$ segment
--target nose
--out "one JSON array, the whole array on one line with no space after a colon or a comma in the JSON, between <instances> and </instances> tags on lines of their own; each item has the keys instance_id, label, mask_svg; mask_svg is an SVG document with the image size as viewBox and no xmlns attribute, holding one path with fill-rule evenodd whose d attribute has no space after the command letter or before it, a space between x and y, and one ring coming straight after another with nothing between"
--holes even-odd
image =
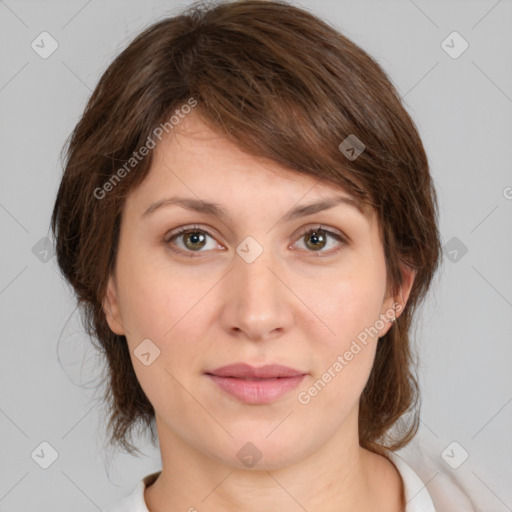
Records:
<instances>
[{"instance_id":1,"label":"nose","mask_svg":"<svg viewBox=\"0 0 512 512\"><path fill-rule=\"evenodd\" d=\"M254 341L261 341L281 336L290 329L293 319L293 305L297 300L286 284L284 265L279 264L277 258L272 251L261 246L253 239L249 243L240 245L234 259L232 268L225 278L222 293L222 311L221 316L224 329L233 336Z\"/></svg>"}]
</instances>

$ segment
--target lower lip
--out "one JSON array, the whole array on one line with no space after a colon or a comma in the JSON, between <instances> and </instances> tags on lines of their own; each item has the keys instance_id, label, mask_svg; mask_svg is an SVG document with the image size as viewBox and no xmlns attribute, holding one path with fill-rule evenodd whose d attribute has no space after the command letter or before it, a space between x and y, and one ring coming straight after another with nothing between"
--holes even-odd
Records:
<instances>
[{"instance_id":1,"label":"lower lip","mask_svg":"<svg viewBox=\"0 0 512 512\"><path fill-rule=\"evenodd\" d=\"M276 400L298 386L306 375L302 375L291 377L285 377L255 380L249 380L230 377L224 377L208 374L208 375L220 389L245 403L252 404L267 404Z\"/></svg>"}]
</instances>

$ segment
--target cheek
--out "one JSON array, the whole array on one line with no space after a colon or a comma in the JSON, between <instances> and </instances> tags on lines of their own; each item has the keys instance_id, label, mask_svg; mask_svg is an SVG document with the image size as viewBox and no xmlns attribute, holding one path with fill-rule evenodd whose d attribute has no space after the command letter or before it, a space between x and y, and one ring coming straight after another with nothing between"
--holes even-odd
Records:
<instances>
[{"instance_id":1,"label":"cheek","mask_svg":"<svg viewBox=\"0 0 512 512\"><path fill-rule=\"evenodd\" d=\"M332 281L322 298L318 296L316 301L321 312L319 316L329 328L329 335L324 338L329 345L340 350L360 335L364 338L362 333L370 331L379 319L385 291L385 275L381 273L377 265L372 271L369 265L365 268Z\"/></svg>"},{"instance_id":2,"label":"cheek","mask_svg":"<svg viewBox=\"0 0 512 512\"><path fill-rule=\"evenodd\" d=\"M301 389L302 393L298 398L300 404L309 404L318 411L328 411L336 421L342 421L356 405L367 382L373 365L377 346L379 342L377 334L372 329L379 317L380 309L380 289L375 294L375 288L370 281L364 285L362 280L346 281L333 288L330 301L326 301L322 317L324 321L335 334L328 331L327 335L312 337L315 343L311 351L314 362L312 375Z\"/></svg>"},{"instance_id":3,"label":"cheek","mask_svg":"<svg viewBox=\"0 0 512 512\"><path fill-rule=\"evenodd\" d=\"M152 341L157 348L158 358L154 361L155 368L164 368L174 375L182 374L186 368L190 372L201 369L204 362L201 357L202 352L195 341L203 338L207 316L205 309L209 307L212 295L207 295L218 278L209 281L192 279L189 272L185 277L160 262L139 258L140 264L134 256L124 267L120 265L120 280L125 286L120 290L122 317L134 367L143 387L154 379L154 372L148 373L136 358L142 341L148 339ZM163 375L164 380L169 377Z\"/></svg>"},{"instance_id":4,"label":"cheek","mask_svg":"<svg viewBox=\"0 0 512 512\"><path fill-rule=\"evenodd\" d=\"M127 273L121 295L121 307L126 336L133 367L140 384L152 404L158 409L167 407L171 396L173 402L180 396L181 389L172 376L180 382L184 381L183 374L184 370L190 371L201 363L197 360L200 352L190 340L197 336L193 328L199 328L197 323L199 307L197 293L183 292L190 289L182 281L164 278L157 269L139 267L140 271Z\"/></svg>"},{"instance_id":5,"label":"cheek","mask_svg":"<svg viewBox=\"0 0 512 512\"><path fill-rule=\"evenodd\" d=\"M312 339L316 340L314 350L315 365L314 380L318 391L310 390L313 395L317 392L321 396L320 400L327 407L336 405L339 409L341 401L347 405L357 400L365 385L371 371L378 342L378 327L382 327L379 320L385 289L385 268L380 260L368 258L350 266L350 272L340 273L336 279L332 279L327 289L309 296L317 307L318 314L326 328L321 336L311 333ZM320 392L325 388L329 388L327 392Z\"/></svg>"},{"instance_id":6,"label":"cheek","mask_svg":"<svg viewBox=\"0 0 512 512\"><path fill-rule=\"evenodd\" d=\"M126 285L122 291L120 304L124 326L127 332L127 337L131 343L135 343L145 338L160 339L164 333L172 327L171 310L168 306L172 298L172 293L161 280L153 279L151 275L133 275L125 281Z\"/></svg>"},{"instance_id":7,"label":"cheek","mask_svg":"<svg viewBox=\"0 0 512 512\"><path fill-rule=\"evenodd\" d=\"M188 279L184 279L176 269L169 265L161 250L148 245L147 248L139 248L135 246L125 247L124 258L120 257L118 261L119 282L124 284L120 290L123 324L134 341L139 338L148 338L162 341L171 336L180 319L184 317L197 301L204 287L203 295L207 290L204 283L195 283Z\"/></svg>"}]
</instances>

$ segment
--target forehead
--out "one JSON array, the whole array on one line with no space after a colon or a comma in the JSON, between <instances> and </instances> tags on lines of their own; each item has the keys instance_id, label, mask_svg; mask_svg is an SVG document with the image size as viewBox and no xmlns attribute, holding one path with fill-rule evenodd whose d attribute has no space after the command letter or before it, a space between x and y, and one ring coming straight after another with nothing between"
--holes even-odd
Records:
<instances>
[{"instance_id":1,"label":"forehead","mask_svg":"<svg viewBox=\"0 0 512 512\"><path fill-rule=\"evenodd\" d=\"M251 177L255 177L264 185L276 185L282 182L289 186L296 184L313 186L318 180L313 177L303 176L268 159L247 154L239 148L222 133L213 129L206 124L198 114L192 113L185 117L175 129L165 136L156 148L151 171L183 171L192 179L210 180L218 182L222 180L233 181L238 176L243 176L248 184Z\"/></svg>"},{"instance_id":2,"label":"forehead","mask_svg":"<svg viewBox=\"0 0 512 512\"><path fill-rule=\"evenodd\" d=\"M319 177L304 175L268 159L247 154L241 150L223 134L210 128L197 114L193 113L185 117L170 133L165 135L155 148L151 168L143 183L129 195L127 202L137 203L139 211L143 206L143 213L166 201L170 202L173 198L187 196L197 207L201 202L204 210L220 216L222 210L227 218L230 206L236 211L250 210L262 204L295 207L295 213L315 202L336 200L353 207L371 221L373 217L373 212L336 183L329 182ZM310 212L314 213L315 207L309 207ZM290 221L294 212L289 212Z\"/></svg>"}]
</instances>

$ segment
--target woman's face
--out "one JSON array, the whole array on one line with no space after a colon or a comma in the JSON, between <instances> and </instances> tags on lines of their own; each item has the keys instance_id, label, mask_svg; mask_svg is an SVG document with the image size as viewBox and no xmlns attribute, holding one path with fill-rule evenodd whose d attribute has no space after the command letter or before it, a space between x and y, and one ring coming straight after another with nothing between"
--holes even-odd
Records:
<instances>
[{"instance_id":1,"label":"woman's face","mask_svg":"<svg viewBox=\"0 0 512 512\"><path fill-rule=\"evenodd\" d=\"M145 181L128 196L123 214L114 280L110 279L105 309L111 330L126 336L136 376L155 409L160 440L165 437L231 466L242 467L258 462L258 467L270 469L291 464L311 454L336 438L343 443L357 443L358 402L371 370L378 341L392 325L394 297L386 297L386 273L384 253L374 212L364 214L347 201L325 209L304 206L348 195L340 189L245 154L221 136L209 129L192 113L156 148L152 167ZM280 364L296 370L298 377L281 377L273 370L259 377L227 371L227 376L213 376L218 368L240 362L255 367ZM201 203L215 203L217 209L205 206L196 210ZM170 198L181 198L182 203L171 204ZM174 236L180 228L187 232Z\"/></svg>"}]
</instances>

